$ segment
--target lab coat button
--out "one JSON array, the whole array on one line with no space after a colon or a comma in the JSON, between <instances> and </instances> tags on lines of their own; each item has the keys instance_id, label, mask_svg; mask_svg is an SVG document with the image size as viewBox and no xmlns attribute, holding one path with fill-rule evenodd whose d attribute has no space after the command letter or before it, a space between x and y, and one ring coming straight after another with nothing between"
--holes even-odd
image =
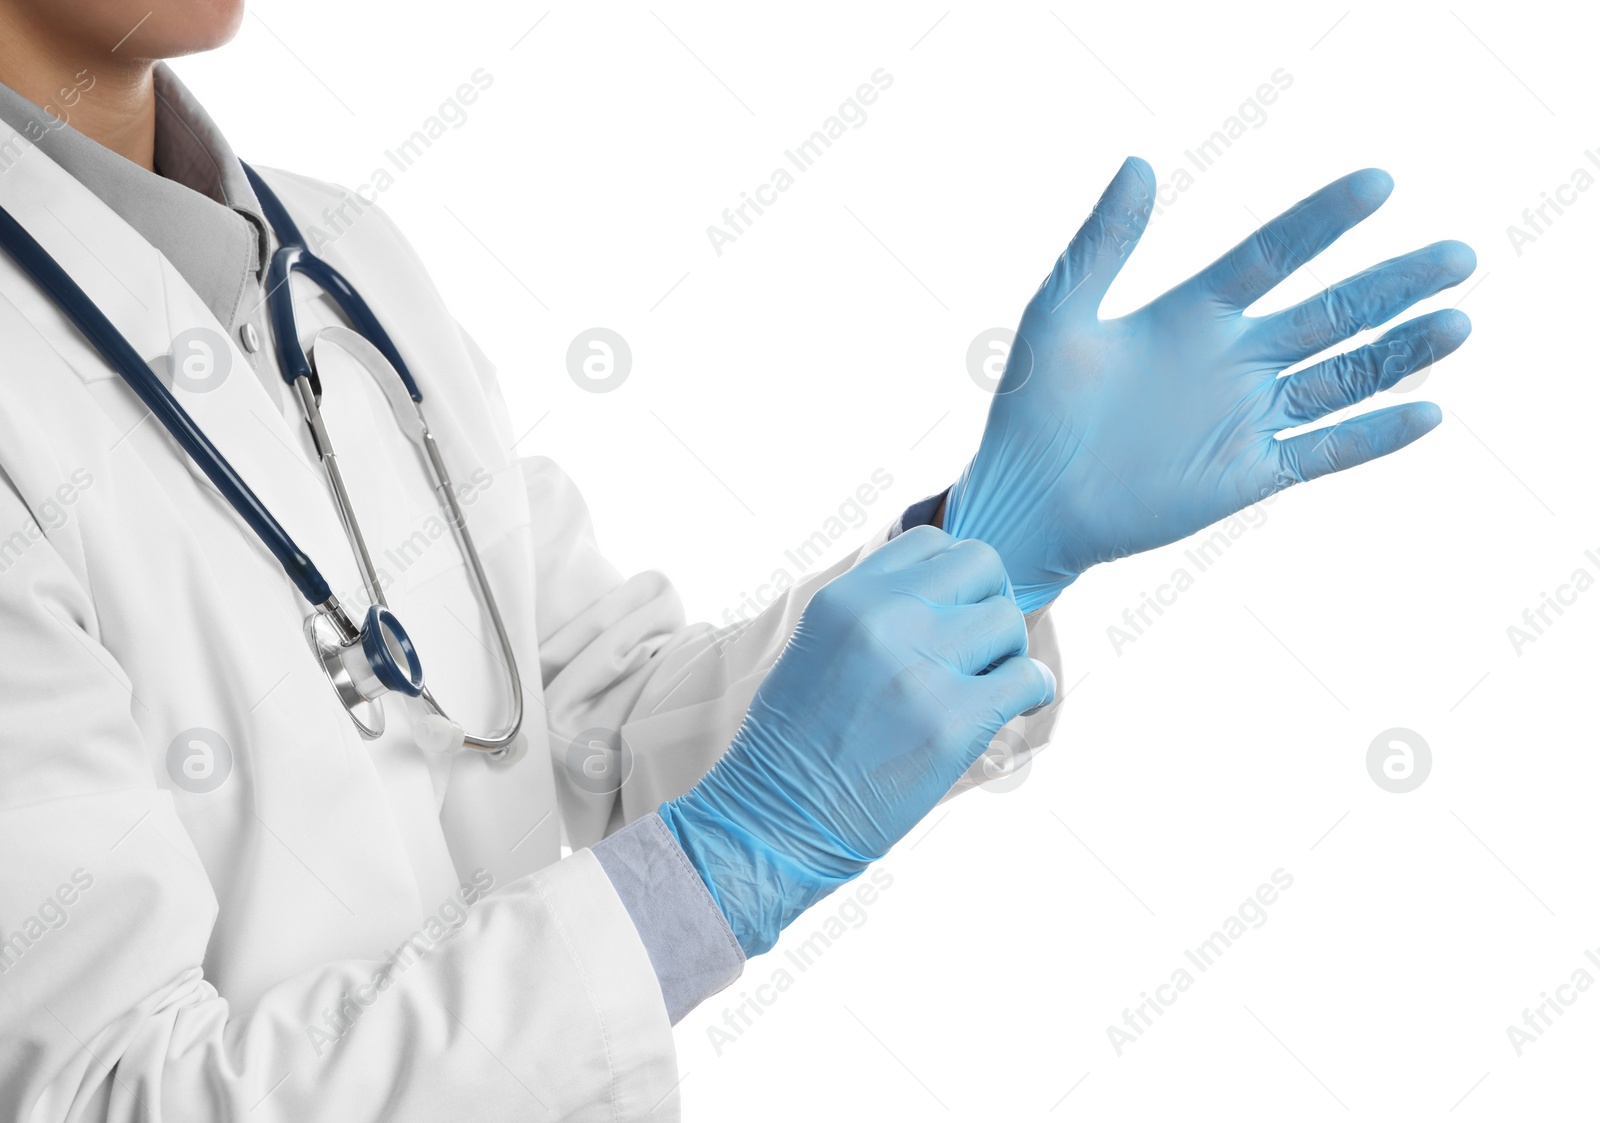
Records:
<instances>
[{"instance_id":1,"label":"lab coat button","mask_svg":"<svg viewBox=\"0 0 1600 1123\"><path fill-rule=\"evenodd\" d=\"M252 354L259 350L260 342L256 328L252 322L247 321L241 327L239 332L243 348L246 353Z\"/></svg>"}]
</instances>

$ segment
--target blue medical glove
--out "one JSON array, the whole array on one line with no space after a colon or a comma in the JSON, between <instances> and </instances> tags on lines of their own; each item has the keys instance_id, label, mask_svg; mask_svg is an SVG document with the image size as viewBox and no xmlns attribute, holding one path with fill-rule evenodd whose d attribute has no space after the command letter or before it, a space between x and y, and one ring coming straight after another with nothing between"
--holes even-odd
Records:
<instances>
[{"instance_id":1,"label":"blue medical glove","mask_svg":"<svg viewBox=\"0 0 1600 1123\"><path fill-rule=\"evenodd\" d=\"M1281 372L1465 279L1475 269L1475 254L1461 242L1443 241L1372 267L1280 312L1248 317L1243 311L1379 207L1393 188L1388 174L1371 168L1338 179L1274 219L1201 272L1126 317L1102 320L1097 309L1143 232L1151 212L1154 180L1145 161L1129 158L1024 312L976 455L950 493L943 526L957 537L983 539L1001 552L1024 613L1043 606L1089 566L1178 540L1291 484L1350 467L1403 448L1439 423L1440 410L1426 401L1393 406L1281 441L1274 435L1351 406L1457 349L1471 329L1465 314L1445 309L1409 320L1372 342L1280 379Z\"/></svg>"},{"instance_id":2,"label":"blue medical glove","mask_svg":"<svg viewBox=\"0 0 1600 1123\"><path fill-rule=\"evenodd\" d=\"M956 540L934 527L911 528L815 593L780 657L763 681L731 746L709 773L689 793L660 807L660 815L697 869L747 956L769 950L782 928L823 896L861 873L925 816L976 760L1006 721L1053 700L1055 684L1049 668L1025 656L1027 635L998 554L982 542Z\"/></svg>"}]
</instances>

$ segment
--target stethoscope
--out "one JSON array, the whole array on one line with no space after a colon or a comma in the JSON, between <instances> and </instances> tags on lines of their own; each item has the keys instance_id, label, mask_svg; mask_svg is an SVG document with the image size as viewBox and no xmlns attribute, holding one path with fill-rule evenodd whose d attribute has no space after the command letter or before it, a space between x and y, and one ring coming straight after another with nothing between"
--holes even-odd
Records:
<instances>
[{"instance_id":1,"label":"stethoscope","mask_svg":"<svg viewBox=\"0 0 1600 1123\"><path fill-rule=\"evenodd\" d=\"M337 270L311 252L281 201L252 168L243 167L280 245L269 264L267 298L280 374L295 392L371 602L359 624L347 613L312 560L305 555L135 349L47 251L1 206L0 244L139 397L273 555L313 610L304 623L307 639L341 703L363 736L376 739L385 729L382 695L392 692L419 701L425 709L414 724L420 741L439 751L465 745L502 758L517 736L523 717L523 694L511 643L448 472L421 409L422 393L402 357L366 302ZM503 733L481 736L468 734L452 721L425 685L420 661L409 635L389 608L357 520L320 409L321 387L316 370L300 344L290 281L293 272L309 278L336 302L357 332L386 359L401 385L383 387L404 433L420 449L494 629L511 688L513 717Z\"/></svg>"}]
</instances>

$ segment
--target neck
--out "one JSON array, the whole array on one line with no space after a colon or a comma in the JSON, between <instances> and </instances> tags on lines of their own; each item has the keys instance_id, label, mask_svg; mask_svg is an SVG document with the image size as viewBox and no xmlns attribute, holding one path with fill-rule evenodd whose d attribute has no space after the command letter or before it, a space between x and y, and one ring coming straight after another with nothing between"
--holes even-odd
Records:
<instances>
[{"instance_id":1,"label":"neck","mask_svg":"<svg viewBox=\"0 0 1600 1123\"><path fill-rule=\"evenodd\" d=\"M89 48L62 30L29 20L25 5L0 4L0 82L96 142L148 170L154 170L155 128L154 60L116 57L115 49Z\"/></svg>"}]
</instances>

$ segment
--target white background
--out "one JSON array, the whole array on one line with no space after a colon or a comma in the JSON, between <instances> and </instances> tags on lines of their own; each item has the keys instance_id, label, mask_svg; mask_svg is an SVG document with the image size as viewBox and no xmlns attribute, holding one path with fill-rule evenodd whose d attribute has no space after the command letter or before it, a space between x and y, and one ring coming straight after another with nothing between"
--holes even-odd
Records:
<instances>
[{"instance_id":1,"label":"white background","mask_svg":"<svg viewBox=\"0 0 1600 1123\"><path fill-rule=\"evenodd\" d=\"M1593 1105L1600 988L1583 995L1519 1058L1505 1030L1580 967L1600 941L1593 688L1600 593L1587 593L1519 656L1505 630L1600 548L1592 507L1593 259L1600 190L1591 191L1518 256L1505 231L1600 146L1593 96L1593 22L1575 6L981 4L631 5L353 5L270 0L222 53L176 64L245 158L358 185L479 66L495 78L476 106L381 198L416 244L460 318L499 365L523 452L553 455L579 480L617 565L671 573L694 617L720 620L879 467L895 481L840 549L954 477L975 446L988 400L965 370L966 346L980 330L1009 325L1125 154L1146 156L1162 181L1277 68L1294 78L1274 106L1154 222L1105 311L1142 304L1324 181L1364 165L1385 167L1398 183L1389 205L1268 299L1279 307L1367 264L1445 236L1476 246L1479 274L1432 306L1463 302L1476 334L1417 390L1446 410L1440 430L1390 460L1286 494L1135 643L1115 651L1105 629L1184 563L1183 543L1088 573L1054 609L1066 656L1059 738L1012 792L971 794L940 810L885 862L894 885L734 1041L714 1046L708 1032L838 906L830 900L677 1031L687 1119L1128 1118L1571 1118ZM879 67L895 79L868 114L719 258L704 232ZM1294 886L1135 1043L1116 1055L1106 1032L1279 867ZM635 364L621 389L594 395L566 374L567 343L596 324L626 336ZM1409 795L1383 791L1367 773L1368 744L1400 725L1432 746L1432 773Z\"/></svg>"}]
</instances>

